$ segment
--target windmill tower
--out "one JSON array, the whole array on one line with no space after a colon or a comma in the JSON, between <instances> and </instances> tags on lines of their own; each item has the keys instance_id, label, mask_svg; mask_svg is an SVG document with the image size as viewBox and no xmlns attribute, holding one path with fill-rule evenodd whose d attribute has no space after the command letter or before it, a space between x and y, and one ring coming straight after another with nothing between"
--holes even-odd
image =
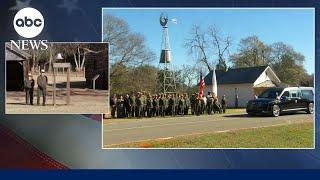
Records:
<instances>
[{"instance_id":1,"label":"windmill tower","mask_svg":"<svg viewBox=\"0 0 320 180\"><path fill-rule=\"evenodd\" d=\"M160 59L159 64L160 73L159 78L161 85L161 89L160 91L164 93L175 93L176 89L175 76L171 62L172 62L171 50L170 47L169 41L168 22L168 18L167 14L163 13L161 13L160 18L160 25L161 25L163 29L161 49ZM176 19L172 19L171 21L175 23L176 23Z\"/></svg>"}]
</instances>

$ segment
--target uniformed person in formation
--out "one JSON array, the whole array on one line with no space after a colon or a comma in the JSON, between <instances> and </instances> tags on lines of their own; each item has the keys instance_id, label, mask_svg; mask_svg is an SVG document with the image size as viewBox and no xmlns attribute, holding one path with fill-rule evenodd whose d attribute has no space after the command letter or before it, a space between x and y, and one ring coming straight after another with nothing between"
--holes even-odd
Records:
<instances>
[{"instance_id":1,"label":"uniformed person in formation","mask_svg":"<svg viewBox=\"0 0 320 180\"><path fill-rule=\"evenodd\" d=\"M126 96L124 98L125 114L126 117L131 117L131 105L130 98L129 94L126 94Z\"/></svg>"},{"instance_id":2,"label":"uniformed person in formation","mask_svg":"<svg viewBox=\"0 0 320 180\"><path fill-rule=\"evenodd\" d=\"M29 104L33 105L33 97L34 87L35 83L33 77L31 73L28 73L28 76L26 80L25 79L25 84L26 100L26 104L27 104L31 103Z\"/></svg>"},{"instance_id":3,"label":"uniformed person in formation","mask_svg":"<svg viewBox=\"0 0 320 180\"><path fill-rule=\"evenodd\" d=\"M173 98L174 102L174 115L178 115L179 111L179 94L174 94Z\"/></svg>"},{"instance_id":4,"label":"uniformed person in formation","mask_svg":"<svg viewBox=\"0 0 320 180\"><path fill-rule=\"evenodd\" d=\"M138 94L138 95L136 99L136 117L140 117L142 116L143 104L143 100L142 95L139 91Z\"/></svg>"},{"instance_id":5,"label":"uniformed person in formation","mask_svg":"<svg viewBox=\"0 0 320 180\"><path fill-rule=\"evenodd\" d=\"M209 115L212 114L213 108L213 98L211 92L208 92L207 99L207 112Z\"/></svg>"},{"instance_id":6,"label":"uniformed person in formation","mask_svg":"<svg viewBox=\"0 0 320 180\"><path fill-rule=\"evenodd\" d=\"M180 115L184 115L185 101L184 97L181 95L179 95L178 100L178 114Z\"/></svg>"},{"instance_id":7,"label":"uniformed person in formation","mask_svg":"<svg viewBox=\"0 0 320 180\"><path fill-rule=\"evenodd\" d=\"M185 104L184 115L188 115L189 110L191 103L190 105L190 100L187 93L184 94Z\"/></svg>"},{"instance_id":8,"label":"uniformed person in formation","mask_svg":"<svg viewBox=\"0 0 320 180\"><path fill-rule=\"evenodd\" d=\"M112 96L110 100L111 114L112 118L115 118L116 112L117 97L116 93L115 95L114 93L113 98Z\"/></svg>"},{"instance_id":9,"label":"uniformed person in formation","mask_svg":"<svg viewBox=\"0 0 320 180\"><path fill-rule=\"evenodd\" d=\"M38 77L37 80L38 89L37 90L37 103L39 106L40 102L40 94L42 94L43 100L43 101L42 105L45 106L46 100L46 88L48 81L48 79L46 75L45 74L45 70L43 69L42 68L41 73Z\"/></svg>"},{"instance_id":10,"label":"uniformed person in formation","mask_svg":"<svg viewBox=\"0 0 320 180\"><path fill-rule=\"evenodd\" d=\"M226 113L227 101L225 96L224 94L221 100L222 112L225 113Z\"/></svg>"},{"instance_id":11,"label":"uniformed person in formation","mask_svg":"<svg viewBox=\"0 0 320 180\"><path fill-rule=\"evenodd\" d=\"M198 92L195 97L196 97L195 100L195 108L194 106L195 110L195 114L198 116L201 114L202 110L201 103L201 99L203 99L199 96Z\"/></svg>"},{"instance_id":12,"label":"uniformed person in formation","mask_svg":"<svg viewBox=\"0 0 320 180\"><path fill-rule=\"evenodd\" d=\"M165 108L164 95L162 94L160 94L159 103L159 112L160 116L163 116L161 117L165 116Z\"/></svg>"},{"instance_id":13,"label":"uniformed person in formation","mask_svg":"<svg viewBox=\"0 0 320 180\"><path fill-rule=\"evenodd\" d=\"M153 100L150 94L149 93L146 99L146 107L147 115L148 117L152 117L153 111Z\"/></svg>"},{"instance_id":14,"label":"uniformed person in formation","mask_svg":"<svg viewBox=\"0 0 320 180\"><path fill-rule=\"evenodd\" d=\"M153 100L153 116L156 116L154 117L159 116L159 100L158 95L154 95Z\"/></svg>"},{"instance_id":15,"label":"uniformed person in formation","mask_svg":"<svg viewBox=\"0 0 320 180\"><path fill-rule=\"evenodd\" d=\"M201 98L200 97L201 105L201 114L204 114L206 109L206 98L203 94Z\"/></svg>"},{"instance_id":16,"label":"uniformed person in formation","mask_svg":"<svg viewBox=\"0 0 320 180\"><path fill-rule=\"evenodd\" d=\"M168 115L168 104L169 106L168 98L168 94L165 94L164 97L164 109L165 113L164 111L165 115Z\"/></svg>"},{"instance_id":17,"label":"uniformed person in formation","mask_svg":"<svg viewBox=\"0 0 320 180\"><path fill-rule=\"evenodd\" d=\"M120 96L118 99L116 104L117 118L122 118L126 117L125 112L125 104L123 96Z\"/></svg>"},{"instance_id":18,"label":"uniformed person in formation","mask_svg":"<svg viewBox=\"0 0 320 180\"><path fill-rule=\"evenodd\" d=\"M135 116L136 106L136 97L134 93L132 93L129 98L130 104L131 104L131 108L130 113L131 111L131 117L135 117L136 115Z\"/></svg>"},{"instance_id":19,"label":"uniformed person in formation","mask_svg":"<svg viewBox=\"0 0 320 180\"><path fill-rule=\"evenodd\" d=\"M168 101L168 115L172 116L175 114L174 110L175 112L174 108L175 110L174 106L175 108L175 101L173 95L169 95L168 98L169 98Z\"/></svg>"},{"instance_id":20,"label":"uniformed person in formation","mask_svg":"<svg viewBox=\"0 0 320 180\"><path fill-rule=\"evenodd\" d=\"M213 109L214 113L219 112L217 113L222 113L221 105L220 104L217 96L214 92L213 94Z\"/></svg>"},{"instance_id":21,"label":"uniformed person in formation","mask_svg":"<svg viewBox=\"0 0 320 180\"><path fill-rule=\"evenodd\" d=\"M194 115L196 110L195 111L196 107L196 99L197 97L195 92L193 95L192 93L192 96L190 98L191 110L191 114Z\"/></svg>"}]
</instances>

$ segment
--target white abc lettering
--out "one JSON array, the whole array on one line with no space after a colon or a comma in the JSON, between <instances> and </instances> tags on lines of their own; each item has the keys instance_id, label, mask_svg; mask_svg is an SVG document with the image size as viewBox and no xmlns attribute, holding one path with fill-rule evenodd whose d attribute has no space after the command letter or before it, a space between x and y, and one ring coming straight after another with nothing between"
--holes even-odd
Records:
<instances>
[{"instance_id":1,"label":"white abc lettering","mask_svg":"<svg viewBox=\"0 0 320 180\"><path fill-rule=\"evenodd\" d=\"M35 37L41 33L44 27L44 19L41 13L36 9L29 7L25 8L24 8L18 11L14 18L13 24L14 26L14 28L19 35L26 38L31 38Z\"/></svg>"}]
</instances>

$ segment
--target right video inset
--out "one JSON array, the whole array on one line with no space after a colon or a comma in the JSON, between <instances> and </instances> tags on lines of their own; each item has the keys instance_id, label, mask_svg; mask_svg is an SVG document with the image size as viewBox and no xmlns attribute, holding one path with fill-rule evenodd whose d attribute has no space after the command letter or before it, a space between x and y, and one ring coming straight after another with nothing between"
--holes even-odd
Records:
<instances>
[{"instance_id":1,"label":"right video inset","mask_svg":"<svg viewBox=\"0 0 320 180\"><path fill-rule=\"evenodd\" d=\"M315 145L314 108L315 38L315 12L313 8L185 8L105 8L102 11L102 41L110 43L110 116L102 120L102 148L148 148L155 149L169 148L198 149L202 148L237 149L250 148L273 149L313 149Z\"/></svg>"}]
</instances>

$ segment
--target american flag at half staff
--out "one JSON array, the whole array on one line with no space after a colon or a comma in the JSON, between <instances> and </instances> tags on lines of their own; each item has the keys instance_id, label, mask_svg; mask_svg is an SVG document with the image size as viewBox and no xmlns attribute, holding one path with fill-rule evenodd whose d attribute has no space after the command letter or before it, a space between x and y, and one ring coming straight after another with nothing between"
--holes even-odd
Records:
<instances>
[{"instance_id":1,"label":"american flag at half staff","mask_svg":"<svg viewBox=\"0 0 320 180\"><path fill-rule=\"evenodd\" d=\"M203 74L201 73L203 72L200 72L200 76L199 91L199 98L201 98L204 94L205 83Z\"/></svg>"}]
</instances>

